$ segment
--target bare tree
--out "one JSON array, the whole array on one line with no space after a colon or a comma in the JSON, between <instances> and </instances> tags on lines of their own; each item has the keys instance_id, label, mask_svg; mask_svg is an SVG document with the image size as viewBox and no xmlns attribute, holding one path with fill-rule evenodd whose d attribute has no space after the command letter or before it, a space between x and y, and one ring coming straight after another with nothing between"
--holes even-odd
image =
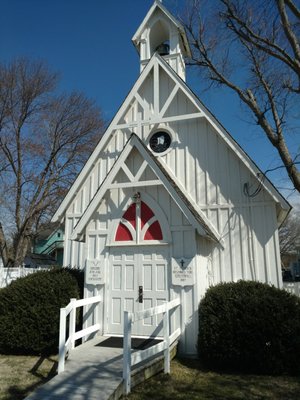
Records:
<instances>
[{"instance_id":1,"label":"bare tree","mask_svg":"<svg viewBox=\"0 0 300 400\"><path fill-rule=\"evenodd\" d=\"M96 105L79 93L57 95L58 76L49 70L44 63L30 61L26 59L19 59L7 65L0 64L0 255L5 266L11 265L18 266L23 261L32 238L41 224L45 222L56 208L96 143L100 138L103 122L100 112Z\"/></svg>"},{"instance_id":2,"label":"bare tree","mask_svg":"<svg viewBox=\"0 0 300 400\"><path fill-rule=\"evenodd\" d=\"M299 153L288 147L287 140L293 117L293 113L299 113L300 75L300 11L299 2L291 0L216 0L187 0L187 7L183 22L187 30L192 51L191 65L199 67L207 81L211 84L221 85L230 89L236 94L254 119L255 123L260 126L270 142L276 149L281 161L278 168L284 167L295 189L300 193Z\"/></svg>"},{"instance_id":3,"label":"bare tree","mask_svg":"<svg viewBox=\"0 0 300 400\"><path fill-rule=\"evenodd\" d=\"M294 208L281 226L279 230L280 251L282 255L288 254L295 253L300 244L300 212L299 205Z\"/></svg>"}]
</instances>

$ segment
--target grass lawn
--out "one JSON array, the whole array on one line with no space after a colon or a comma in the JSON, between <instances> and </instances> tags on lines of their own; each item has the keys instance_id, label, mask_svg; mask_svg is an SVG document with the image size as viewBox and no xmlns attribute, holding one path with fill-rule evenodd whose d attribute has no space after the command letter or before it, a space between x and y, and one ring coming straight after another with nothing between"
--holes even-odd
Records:
<instances>
[{"instance_id":1,"label":"grass lawn","mask_svg":"<svg viewBox=\"0 0 300 400\"><path fill-rule=\"evenodd\" d=\"M171 376L160 374L133 389L132 394L122 399L135 400L203 400L300 400L300 379L295 377L278 377L247 375L225 374L204 371L198 368L198 364L197 360L183 360L175 359L171 365Z\"/></svg>"},{"instance_id":2,"label":"grass lawn","mask_svg":"<svg viewBox=\"0 0 300 400\"><path fill-rule=\"evenodd\" d=\"M23 399L39 385L50 379L55 373L57 366L57 357L49 357L49 358L29 356L22 356L0 355L0 400L18 400Z\"/></svg>"},{"instance_id":3,"label":"grass lawn","mask_svg":"<svg viewBox=\"0 0 300 400\"><path fill-rule=\"evenodd\" d=\"M224 400L300 400L300 379L292 377L276 377L247 375L225 374L204 371L198 368L198 362L194 360L183 360L177 359L172 361L171 368L171 376L160 374L133 389L132 393L122 399L135 400ZM0 400L22 400L39 385L51 378L55 373L57 366L57 357L51 357L47 358L27 356L12 356L0 355Z\"/></svg>"}]
</instances>

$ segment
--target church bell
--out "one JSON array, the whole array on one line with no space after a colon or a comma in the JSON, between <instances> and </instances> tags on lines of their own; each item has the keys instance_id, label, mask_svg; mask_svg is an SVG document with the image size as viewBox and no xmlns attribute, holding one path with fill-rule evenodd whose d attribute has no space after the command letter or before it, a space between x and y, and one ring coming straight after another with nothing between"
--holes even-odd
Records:
<instances>
[{"instance_id":1,"label":"church bell","mask_svg":"<svg viewBox=\"0 0 300 400\"><path fill-rule=\"evenodd\" d=\"M157 53L162 56L169 55L170 48L169 44L165 43L163 43L159 45L156 49Z\"/></svg>"}]
</instances>

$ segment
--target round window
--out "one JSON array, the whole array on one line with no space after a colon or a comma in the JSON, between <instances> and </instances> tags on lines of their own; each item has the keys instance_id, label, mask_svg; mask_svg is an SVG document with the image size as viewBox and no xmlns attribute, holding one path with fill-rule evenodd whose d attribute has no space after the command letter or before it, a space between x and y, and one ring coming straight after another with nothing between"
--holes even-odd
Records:
<instances>
[{"instance_id":1,"label":"round window","mask_svg":"<svg viewBox=\"0 0 300 400\"><path fill-rule=\"evenodd\" d=\"M156 153L162 153L168 149L170 147L171 143L171 137L168 133L163 131L161 131L154 133L151 137L149 143L151 150Z\"/></svg>"}]
</instances>

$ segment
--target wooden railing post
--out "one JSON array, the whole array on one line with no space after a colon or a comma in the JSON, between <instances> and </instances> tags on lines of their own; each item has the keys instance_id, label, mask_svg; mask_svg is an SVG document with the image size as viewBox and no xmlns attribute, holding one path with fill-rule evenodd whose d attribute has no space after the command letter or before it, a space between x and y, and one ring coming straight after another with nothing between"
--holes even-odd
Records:
<instances>
[{"instance_id":1,"label":"wooden railing post","mask_svg":"<svg viewBox=\"0 0 300 400\"><path fill-rule=\"evenodd\" d=\"M129 394L131 389L131 367L139 364L144 361L154 357L163 353L164 359L164 373L170 373L170 344L172 344L180 337L181 331L179 327L170 335L170 311L177 307L181 304L179 299L175 299L171 301L145 310L132 313L126 311L124 312L123 353L123 368L124 390L124 394ZM131 353L131 335L132 323L159 314L163 314L163 336L164 340L153 346L147 349Z\"/></svg>"},{"instance_id":2,"label":"wooden railing post","mask_svg":"<svg viewBox=\"0 0 300 400\"><path fill-rule=\"evenodd\" d=\"M70 313L69 322L69 334L71 346L71 350L75 348L75 339L74 339L76 324L76 298L71 298L70 301L72 308Z\"/></svg>"},{"instance_id":3,"label":"wooden railing post","mask_svg":"<svg viewBox=\"0 0 300 400\"><path fill-rule=\"evenodd\" d=\"M65 355L65 350L66 330L66 308L61 308L60 311L60 320L59 339L59 355L58 370L58 374L59 374L64 371Z\"/></svg>"},{"instance_id":4,"label":"wooden railing post","mask_svg":"<svg viewBox=\"0 0 300 400\"><path fill-rule=\"evenodd\" d=\"M124 388L125 394L129 394L131 390L131 332L132 318L132 314L127 311L124 311L124 341L123 348L124 346L123 363L123 370Z\"/></svg>"},{"instance_id":5,"label":"wooden railing post","mask_svg":"<svg viewBox=\"0 0 300 400\"><path fill-rule=\"evenodd\" d=\"M64 372L64 367L66 355L66 351L74 349L76 340L100 330L100 324L98 323L91 326L85 329L76 332L76 309L79 307L83 307L89 304L99 303L101 300L100 296L95 296L91 298L77 300L74 298L70 299L70 303L64 308L60 308L60 317L59 340L59 358L58 373ZM69 336L66 341L66 321L69 314Z\"/></svg>"},{"instance_id":6,"label":"wooden railing post","mask_svg":"<svg viewBox=\"0 0 300 400\"><path fill-rule=\"evenodd\" d=\"M170 341L169 322L169 312L168 303L166 303L166 310L163 315L163 321L164 341L165 347L164 354L164 373L170 373Z\"/></svg>"}]
</instances>

